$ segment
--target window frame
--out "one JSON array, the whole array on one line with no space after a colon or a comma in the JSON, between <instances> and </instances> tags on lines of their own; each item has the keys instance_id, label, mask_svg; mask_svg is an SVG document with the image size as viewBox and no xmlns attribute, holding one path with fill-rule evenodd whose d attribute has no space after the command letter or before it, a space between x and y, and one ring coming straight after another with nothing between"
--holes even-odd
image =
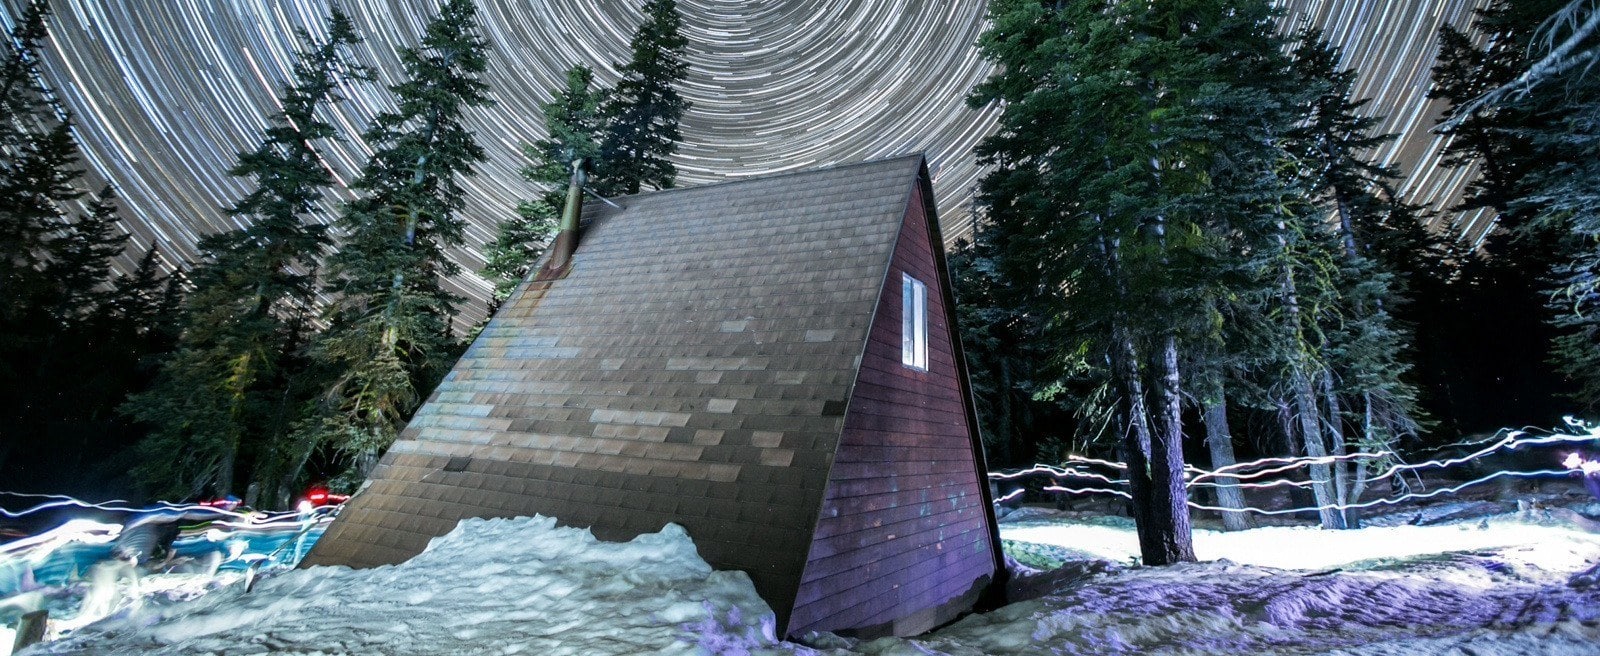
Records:
<instances>
[{"instance_id":1,"label":"window frame","mask_svg":"<svg viewBox=\"0 0 1600 656\"><path fill-rule=\"evenodd\" d=\"M902 271L902 364L909 368L920 371L928 371L928 337L927 292L926 284Z\"/></svg>"}]
</instances>

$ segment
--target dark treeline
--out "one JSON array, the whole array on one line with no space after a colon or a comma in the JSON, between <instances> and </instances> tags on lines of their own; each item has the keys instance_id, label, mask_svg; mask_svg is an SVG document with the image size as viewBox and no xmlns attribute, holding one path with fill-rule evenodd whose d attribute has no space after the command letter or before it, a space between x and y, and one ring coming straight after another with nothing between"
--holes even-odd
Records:
<instances>
[{"instance_id":1,"label":"dark treeline","mask_svg":"<svg viewBox=\"0 0 1600 656\"><path fill-rule=\"evenodd\" d=\"M1147 564L1189 560L1189 499L1240 509L1243 495L1226 476L1205 494L1186 489L1185 462L1221 467L1257 455L1331 456L1362 451L1396 454L1355 463L1311 464L1303 473L1324 528L1355 527L1359 513L1340 509L1369 490L1372 475L1390 463L1469 434L1528 424L1555 426L1563 413L1592 412L1600 398L1593 278L1600 263L1596 84L1586 77L1597 53L1599 11L1588 0L1499 0L1478 16L1470 34L1445 29L1432 92L1452 106L1438 130L1452 135L1449 163L1482 171L1457 210L1490 209L1496 222L1482 248L1424 228L1429 218L1397 193L1403 172L1377 164L1374 152L1388 140L1361 99L1350 96L1355 75L1314 29L1281 35L1270 3L1255 0L1095 1L996 0L980 48L1000 70L972 92L972 104L1001 103L1001 125L978 152L994 169L981 184L975 237L952 254L962 323L992 467L1059 461L1069 452L1113 457L1129 463L1131 505ZM1228 529L1249 527L1249 513L1223 512Z\"/></svg>"},{"instance_id":2,"label":"dark treeline","mask_svg":"<svg viewBox=\"0 0 1600 656\"><path fill-rule=\"evenodd\" d=\"M112 259L126 255L129 238L119 224L115 194L109 185L90 192L73 132L73 118L39 74L41 48L47 37L48 4L35 0L22 7L0 59L0 194L0 342L0 479L8 489L50 490L59 481L71 481L66 491L109 495L127 491L115 485L100 485L132 464L125 450L143 431L117 410L129 391L147 386L153 372L151 357L171 348L178 328L171 319L182 280L162 275L157 248L131 254L139 263L130 273L118 276L112 272Z\"/></svg>"},{"instance_id":3,"label":"dark treeline","mask_svg":"<svg viewBox=\"0 0 1600 656\"><path fill-rule=\"evenodd\" d=\"M145 252L133 272L118 277L110 264L127 249L111 188L87 195L69 114L41 82L39 49L48 37L49 4L34 0L23 8L0 72L0 148L6 205L0 207L0 386L0 486L2 490L178 500L234 494L257 507L283 507L311 481L348 489L360 483L467 344L453 329L460 299L443 288L443 279L461 273L445 251L464 246L463 181L486 156L465 121L468 111L493 105L492 92L480 79L491 57L471 0L443 0L415 46L400 50L404 80L388 87L393 108L376 116L360 137L374 151L347 193L338 193L318 151L345 136L327 119L345 85L374 83L350 52L361 39L344 13L331 9L319 37L301 31L296 62L257 147L241 153L229 173L249 183L246 195L224 210L240 228L204 237L186 275L163 275L155 248ZM580 157L596 175L598 193L617 194L671 186L678 120L687 106L672 87L684 76L678 18L673 0L650 0L616 90L589 90L593 75L580 66L546 110L551 139L529 147L531 181L552 181ZM543 248L553 221L548 198L525 202L489 250L485 277L497 283L497 301L505 298Z\"/></svg>"}]
</instances>

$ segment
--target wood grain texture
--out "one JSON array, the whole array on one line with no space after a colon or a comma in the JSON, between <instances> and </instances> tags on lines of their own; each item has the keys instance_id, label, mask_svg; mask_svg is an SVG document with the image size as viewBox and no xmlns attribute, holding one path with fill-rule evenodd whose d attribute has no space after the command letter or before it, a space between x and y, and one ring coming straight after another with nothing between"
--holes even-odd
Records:
<instances>
[{"instance_id":1,"label":"wood grain texture","mask_svg":"<svg viewBox=\"0 0 1600 656\"><path fill-rule=\"evenodd\" d=\"M958 599L994 575L995 556L989 530L992 517L980 488L983 474L973 453L975 427L970 424L952 346L953 311L945 303L947 282L936 261L922 189L915 186L898 235L849 405L805 572L790 623L790 632L841 631L886 625L897 633L895 622ZM927 284L928 366L925 372L902 363L902 273Z\"/></svg>"}]
</instances>

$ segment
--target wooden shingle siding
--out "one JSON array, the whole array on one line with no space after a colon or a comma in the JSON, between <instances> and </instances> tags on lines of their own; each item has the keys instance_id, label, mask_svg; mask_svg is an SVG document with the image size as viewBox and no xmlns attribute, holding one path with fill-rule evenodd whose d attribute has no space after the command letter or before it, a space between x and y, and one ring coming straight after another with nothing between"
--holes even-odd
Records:
<instances>
[{"instance_id":1,"label":"wooden shingle siding","mask_svg":"<svg viewBox=\"0 0 1600 656\"><path fill-rule=\"evenodd\" d=\"M951 313L944 303L943 280L935 262L920 186L915 186L896 242L853 391L789 631L848 630L892 624L962 597L995 574L987 508L973 452L973 437L951 342ZM902 272L927 285L928 369L923 372L902 363ZM942 618L928 613L928 623Z\"/></svg>"},{"instance_id":2,"label":"wooden shingle siding","mask_svg":"<svg viewBox=\"0 0 1600 656\"><path fill-rule=\"evenodd\" d=\"M991 524L962 501L982 491L970 447L946 439L967 423L959 397L935 274L918 274L929 286L931 370L920 379L898 380L898 335L883 335L882 308L891 306L898 331L899 283L882 285L892 259L920 272L932 246L906 244L931 235L902 230L928 216L907 223L907 199L926 185L921 157L904 158L621 198L622 210L591 204L567 277L525 285L503 306L387 452L366 488L349 502L306 560L306 564L378 565L401 562L468 517L554 516L564 525L588 527L601 539L624 540L673 522L685 527L704 558L716 568L744 570L777 614L778 630L786 635L803 573L810 572L845 595L828 607L834 625L867 626L890 614L924 601L929 608L949 601L953 577L969 583L993 571L975 572L966 554ZM827 504L852 503L867 514L819 518ZM845 578L864 574L872 586L844 586ZM892 364L876 354L893 350Z\"/></svg>"}]
</instances>

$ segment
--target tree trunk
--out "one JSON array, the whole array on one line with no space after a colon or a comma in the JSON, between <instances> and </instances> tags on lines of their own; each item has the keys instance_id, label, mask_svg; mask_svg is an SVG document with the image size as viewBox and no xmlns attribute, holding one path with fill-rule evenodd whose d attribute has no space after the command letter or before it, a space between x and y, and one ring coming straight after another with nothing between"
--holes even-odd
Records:
<instances>
[{"instance_id":1,"label":"tree trunk","mask_svg":"<svg viewBox=\"0 0 1600 656\"><path fill-rule=\"evenodd\" d=\"M1298 415L1301 444L1307 458L1320 459L1328 455L1319 424L1320 414L1310 370L1312 366L1309 355L1304 352L1306 331L1303 326L1307 319L1302 316L1298 300L1298 291L1293 269L1286 260L1282 265L1282 278L1280 284L1280 297L1286 314L1289 343L1299 350L1292 366L1290 383L1293 391L1295 410ZM1325 462L1310 465L1312 488L1322 526L1326 528L1342 528L1342 518L1335 507L1330 466ZM1289 246L1285 226L1279 222L1278 244L1286 253Z\"/></svg>"},{"instance_id":2,"label":"tree trunk","mask_svg":"<svg viewBox=\"0 0 1600 656\"><path fill-rule=\"evenodd\" d=\"M1297 369L1293 374L1293 384L1295 391L1295 401L1302 446L1308 459L1324 459L1328 454L1319 425L1319 412L1311 382L1304 372ZM1325 462L1310 464L1311 485L1318 509L1321 524L1324 528L1333 529L1343 528L1342 517L1336 507L1336 500L1332 487L1332 474L1330 465Z\"/></svg>"},{"instance_id":3,"label":"tree trunk","mask_svg":"<svg viewBox=\"0 0 1600 656\"><path fill-rule=\"evenodd\" d=\"M1334 480L1334 491L1340 518L1340 528L1354 528L1350 512L1347 507L1352 501L1351 494L1352 488L1350 464L1343 458L1348 452L1343 429L1341 404L1333 385L1331 376L1325 376L1322 384L1326 407L1328 435L1333 455L1342 458L1332 464Z\"/></svg>"},{"instance_id":4,"label":"tree trunk","mask_svg":"<svg viewBox=\"0 0 1600 656\"><path fill-rule=\"evenodd\" d=\"M1353 222L1349 202L1347 198L1336 190L1335 194L1337 212L1340 223L1341 242L1347 258L1353 261L1358 255L1358 249L1354 235Z\"/></svg>"},{"instance_id":5,"label":"tree trunk","mask_svg":"<svg viewBox=\"0 0 1600 656\"><path fill-rule=\"evenodd\" d=\"M1143 553L1145 565L1159 565L1195 561L1182 447L1183 436L1180 376L1176 335L1170 331L1162 337L1155 370L1156 377L1157 406L1150 438L1151 513L1157 533L1157 553Z\"/></svg>"},{"instance_id":6,"label":"tree trunk","mask_svg":"<svg viewBox=\"0 0 1600 656\"><path fill-rule=\"evenodd\" d=\"M234 471L237 465L237 440L232 440L225 449L219 461L215 478L215 492L217 499L231 495L234 482Z\"/></svg>"},{"instance_id":7,"label":"tree trunk","mask_svg":"<svg viewBox=\"0 0 1600 656\"><path fill-rule=\"evenodd\" d=\"M228 402L229 426L228 433L224 438L224 451L221 457L216 474L216 493L219 498L233 494L238 456L241 447L244 418L245 397L256 376L255 361L251 353L246 353L233 360L225 388L229 396Z\"/></svg>"},{"instance_id":8,"label":"tree trunk","mask_svg":"<svg viewBox=\"0 0 1600 656\"><path fill-rule=\"evenodd\" d=\"M1207 434L1206 439L1210 454L1213 471L1237 464L1227 414L1227 405L1225 394L1214 404L1206 405L1203 409L1204 422ZM1232 476L1220 476L1215 478L1218 506L1229 509L1221 513L1225 530L1232 531L1246 530L1254 527L1253 517L1243 510L1246 506L1238 479Z\"/></svg>"},{"instance_id":9,"label":"tree trunk","mask_svg":"<svg viewBox=\"0 0 1600 656\"><path fill-rule=\"evenodd\" d=\"M355 457L354 462L354 466L360 480L364 480L368 479L375 468L380 458L380 454L376 448L367 448L359 452Z\"/></svg>"},{"instance_id":10,"label":"tree trunk","mask_svg":"<svg viewBox=\"0 0 1600 656\"><path fill-rule=\"evenodd\" d=\"M1125 430L1122 436L1131 505L1142 555L1148 565L1151 555L1160 553L1161 537L1152 514L1149 460L1151 440L1143 389L1135 347L1123 326L1113 327L1114 343L1112 361Z\"/></svg>"},{"instance_id":11,"label":"tree trunk","mask_svg":"<svg viewBox=\"0 0 1600 656\"><path fill-rule=\"evenodd\" d=\"M1013 411L1011 399L1013 392L1012 387L1013 383L1008 356L998 355L999 386L996 390L996 428L999 432L996 436L998 451L995 460L996 466L1009 466L1014 462L1013 449L1013 441L1016 433L1012 415Z\"/></svg>"}]
</instances>

